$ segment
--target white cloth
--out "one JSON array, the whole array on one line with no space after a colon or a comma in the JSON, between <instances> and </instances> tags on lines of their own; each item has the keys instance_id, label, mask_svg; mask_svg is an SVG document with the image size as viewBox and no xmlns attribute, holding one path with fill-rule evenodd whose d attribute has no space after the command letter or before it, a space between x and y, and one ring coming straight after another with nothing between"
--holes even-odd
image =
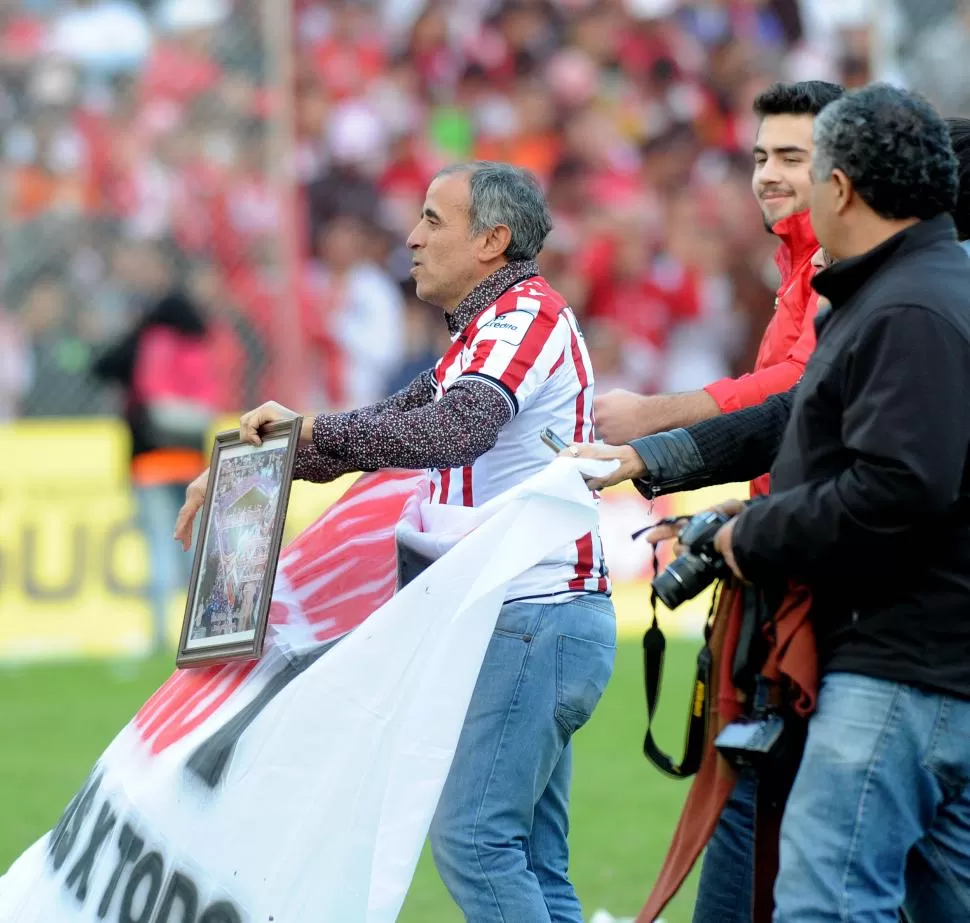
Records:
<instances>
[{"instance_id":1,"label":"white cloth","mask_svg":"<svg viewBox=\"0 0 970 923\"><path fill-rule=\"evenodd\" d=\"M301 673L300 658L314 648L328 622L306 601L324 598L334 620L387 576L354 547L395 532L381 517L388 495L415 487L415 478L385 473L365 476L346 499L303 534L283 558L274 593L274 621L264 657L252 671L239 665L178 675L161 689L102 755L86 788L55 833L47 835L20 857L0 881L0 919L5 923L96 923L100 904L108 905L100 920L149 919L158 923L263 923L387 923L396 919L408 889L451 759L506 585L562 541L589 532L596 520L596 509L579 471L602 473L612 466L558 458L548 468L481 510L449 510L443 556ZM413 497L398 533L414 535L419 506ZM176 700L185 706L162 720ZM256 715L241 726L247 708Z\"/></svg>"}]
</instances>

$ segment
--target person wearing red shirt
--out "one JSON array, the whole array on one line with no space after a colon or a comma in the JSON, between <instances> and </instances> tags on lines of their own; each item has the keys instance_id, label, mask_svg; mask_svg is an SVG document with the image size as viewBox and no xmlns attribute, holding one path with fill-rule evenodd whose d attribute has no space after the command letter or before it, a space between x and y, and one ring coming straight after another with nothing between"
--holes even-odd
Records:
<instances>
[{"instance_id":1,"label":"person wearing red shirt","mask_svg":"<svg viewBox=\"0 0 970 923\"><path fill-rule=\"evenodd\" d=\"M814 116L843 92L841 86L821 81L773 85L757 97L752 108L761 121L754 149L753 192L761 208L766 228L780 239L776 262L781 275L773 317L764 334L753 373L715 381L700 391L643 396L619 389L595 398L594 409L598 434L609 444L621 445L639 437L697 423L711 417L761 403L771 394L786 391L798 381L815 344L814 320L819 301L809 282L822 263L820 249L811 227L807 207L811 182L809 174ZM755 493L767 492L767 479L760 479L751 486Z\"/></svg>"},{"instance_id":2,"label":"person wearing red shirt","mask_svg":"<svg viewBox=\"0 0 970 923\"><path fill-rule=\"evenodd\" d=\"M762 118L754 148L753 190L761 207L766 227L781 240L776 259L782 277L773 318L766 329L753 373L712 383L699 392L644 397L623 391L613 391L593 402L598 431L609 442L622 444L643 436L691 425L741 408L759 405L772 394L788 391L799 379L815 345L814 321L819 299L810 285L812 276L826 261L810 224L808 208L811 185L812 130L815 116L830 102L842 95L844 89L830 83L812 82L773 85L756 99L753 110ZM754 835L757 792L756 776L745 772L739 778L709 841L702 866L692 923L751 923L754 903ZM590 481L590 487L600 489L641 475L642 460L630 445L575 446L574 455L619 459L622 465L605 479ZM752 483L753 495L769 493L768 475Z\"/></svg>"}]
</instances>

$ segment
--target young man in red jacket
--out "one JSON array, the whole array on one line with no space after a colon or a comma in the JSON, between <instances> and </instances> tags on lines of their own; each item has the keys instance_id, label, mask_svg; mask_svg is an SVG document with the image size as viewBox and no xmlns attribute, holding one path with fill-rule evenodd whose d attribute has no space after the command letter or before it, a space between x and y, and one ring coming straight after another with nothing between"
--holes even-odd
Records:
<instances>
[{"instance_id":1,"label":"young man in red jacket","mask_svg":"<svg viewBox=\"0 0 970 923\"><path fill-rule=\"evenodd\" d=\"M780 239L776 260L782 278L776 297L776 312L763 337L754 372L735 379L721 379L696 392L644 396L617 389L596 398L593 403L598 435L608 444L621 445L639 437L697 423L711 417L761 403L771 394L786 391L796 383L815 344L814 318L819 303L809 281L822 264L821 253L810 224L807 208L811 183L809 174L814 118L823 107L841 95L844 88L821 80L773 85L756 98L753 108L761 120L754 148L753 192L761 208L766 228ZM768 492L766 478L751 485L756 493Z\"/></svg>"},{"instance_id":2,"label":"young man in red jacket","mask_svg":"<svg viewBox=\"0 0 970 923\"><path fill-rule=\"evenodd\" d=\"M782 279L776 299L776 313L766 329L753 373L712 383L700 392L644 396L616 390L594 400L598 434L614 447L645 435L682 427L760 403L773 394L789 390L799 379L815 344L814 322L819 298L810 285L811 277L826 263L809 221L810 170L814 118L825 106L843 94L843 88L830 83L813 81L772 86L756 99L753 110L762 118L754 148L753 191L761 207L766 227L780 239L776 260ZM751 923L753 907L753 852L756 787L754 778L742 775L721 815L704 857L692 923ZM768 475L752 483L752 494L768 494ZM582 454L609 457L611 446L586 448ZM622 469L610 478L609 484L623 479Z\"/></svg>"}]
</instances>

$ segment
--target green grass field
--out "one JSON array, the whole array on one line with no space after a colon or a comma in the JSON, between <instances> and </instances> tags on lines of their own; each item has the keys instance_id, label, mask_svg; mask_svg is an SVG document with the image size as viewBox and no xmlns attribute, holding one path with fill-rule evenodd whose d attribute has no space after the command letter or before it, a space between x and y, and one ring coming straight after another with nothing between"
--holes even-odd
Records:
<instances>
[{"instance_id":1,"label":"green grass field","mask_svg":"<svg viewBox=\"0 0 970 923\"><path fill-rule=\"evenodd\" d=\"M85 663L22 667L0 667L0 865L2 872L20 852L52 826L105 746L172 669L171 658L130 664ZM640 750L644 726L641 649L637 640L626 640L619 646L615 676L594 718L576 737L571 840L573 877L588 918L597 908L605 908L618 917L636 915L655 877L687 791L687 784L663 777L645 761ZM679 755L682 745L697 642L670 641L662 706L657 735L661 745ZM461 917L443 889L426 852L400 919L404 923L460 923ZM689 923L696 875L665 914L667 923Z\"/></svg>"}]
</instances>

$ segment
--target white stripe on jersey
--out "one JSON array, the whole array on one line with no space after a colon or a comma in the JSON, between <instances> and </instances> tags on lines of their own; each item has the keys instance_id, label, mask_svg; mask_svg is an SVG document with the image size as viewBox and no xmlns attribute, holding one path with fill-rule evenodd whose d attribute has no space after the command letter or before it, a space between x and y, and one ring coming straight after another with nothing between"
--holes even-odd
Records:
<instances>
[{"instance_id":1,"label":"white stripe on jersey","mask_svg":"<svg viewBox=\"0 0 970 923\"><path fill-rule=\"evenodd\" d=\"M588 389L582 393L582 402L577 398L575 425L573 436L574 442L595 442L595 423L592 405L593 383L594 379L592 364L585 342L574 314L570 311L565 315L571 331L569 357L578 380L588 382ZM580 586L589 591L607 591L609 584L600 535L597 530L577 542L577 576L570 584L575 588Z\"/></svg>"},{"instance_id":2,"label":"white stripe on jersey","mask_svg":"<svg viewBox=\"0 0 970 923\"><path fill-rule=\"evenodd\" d=\"M547 426L566 441L594 441L592 365L577 320L560 295L539 277L512 287L470 324L435 367L439 399L459 377L473 378L505 394L513 417L501 430L496 445L468 468L431 472L433 502L478 506L544 468L553 457L538 435ZM507 598L558 601L586 592L610 591L598 529L530 570L513 585ZM504 325L502 317L515 313Z\"/></svg>"}]
</instances>

